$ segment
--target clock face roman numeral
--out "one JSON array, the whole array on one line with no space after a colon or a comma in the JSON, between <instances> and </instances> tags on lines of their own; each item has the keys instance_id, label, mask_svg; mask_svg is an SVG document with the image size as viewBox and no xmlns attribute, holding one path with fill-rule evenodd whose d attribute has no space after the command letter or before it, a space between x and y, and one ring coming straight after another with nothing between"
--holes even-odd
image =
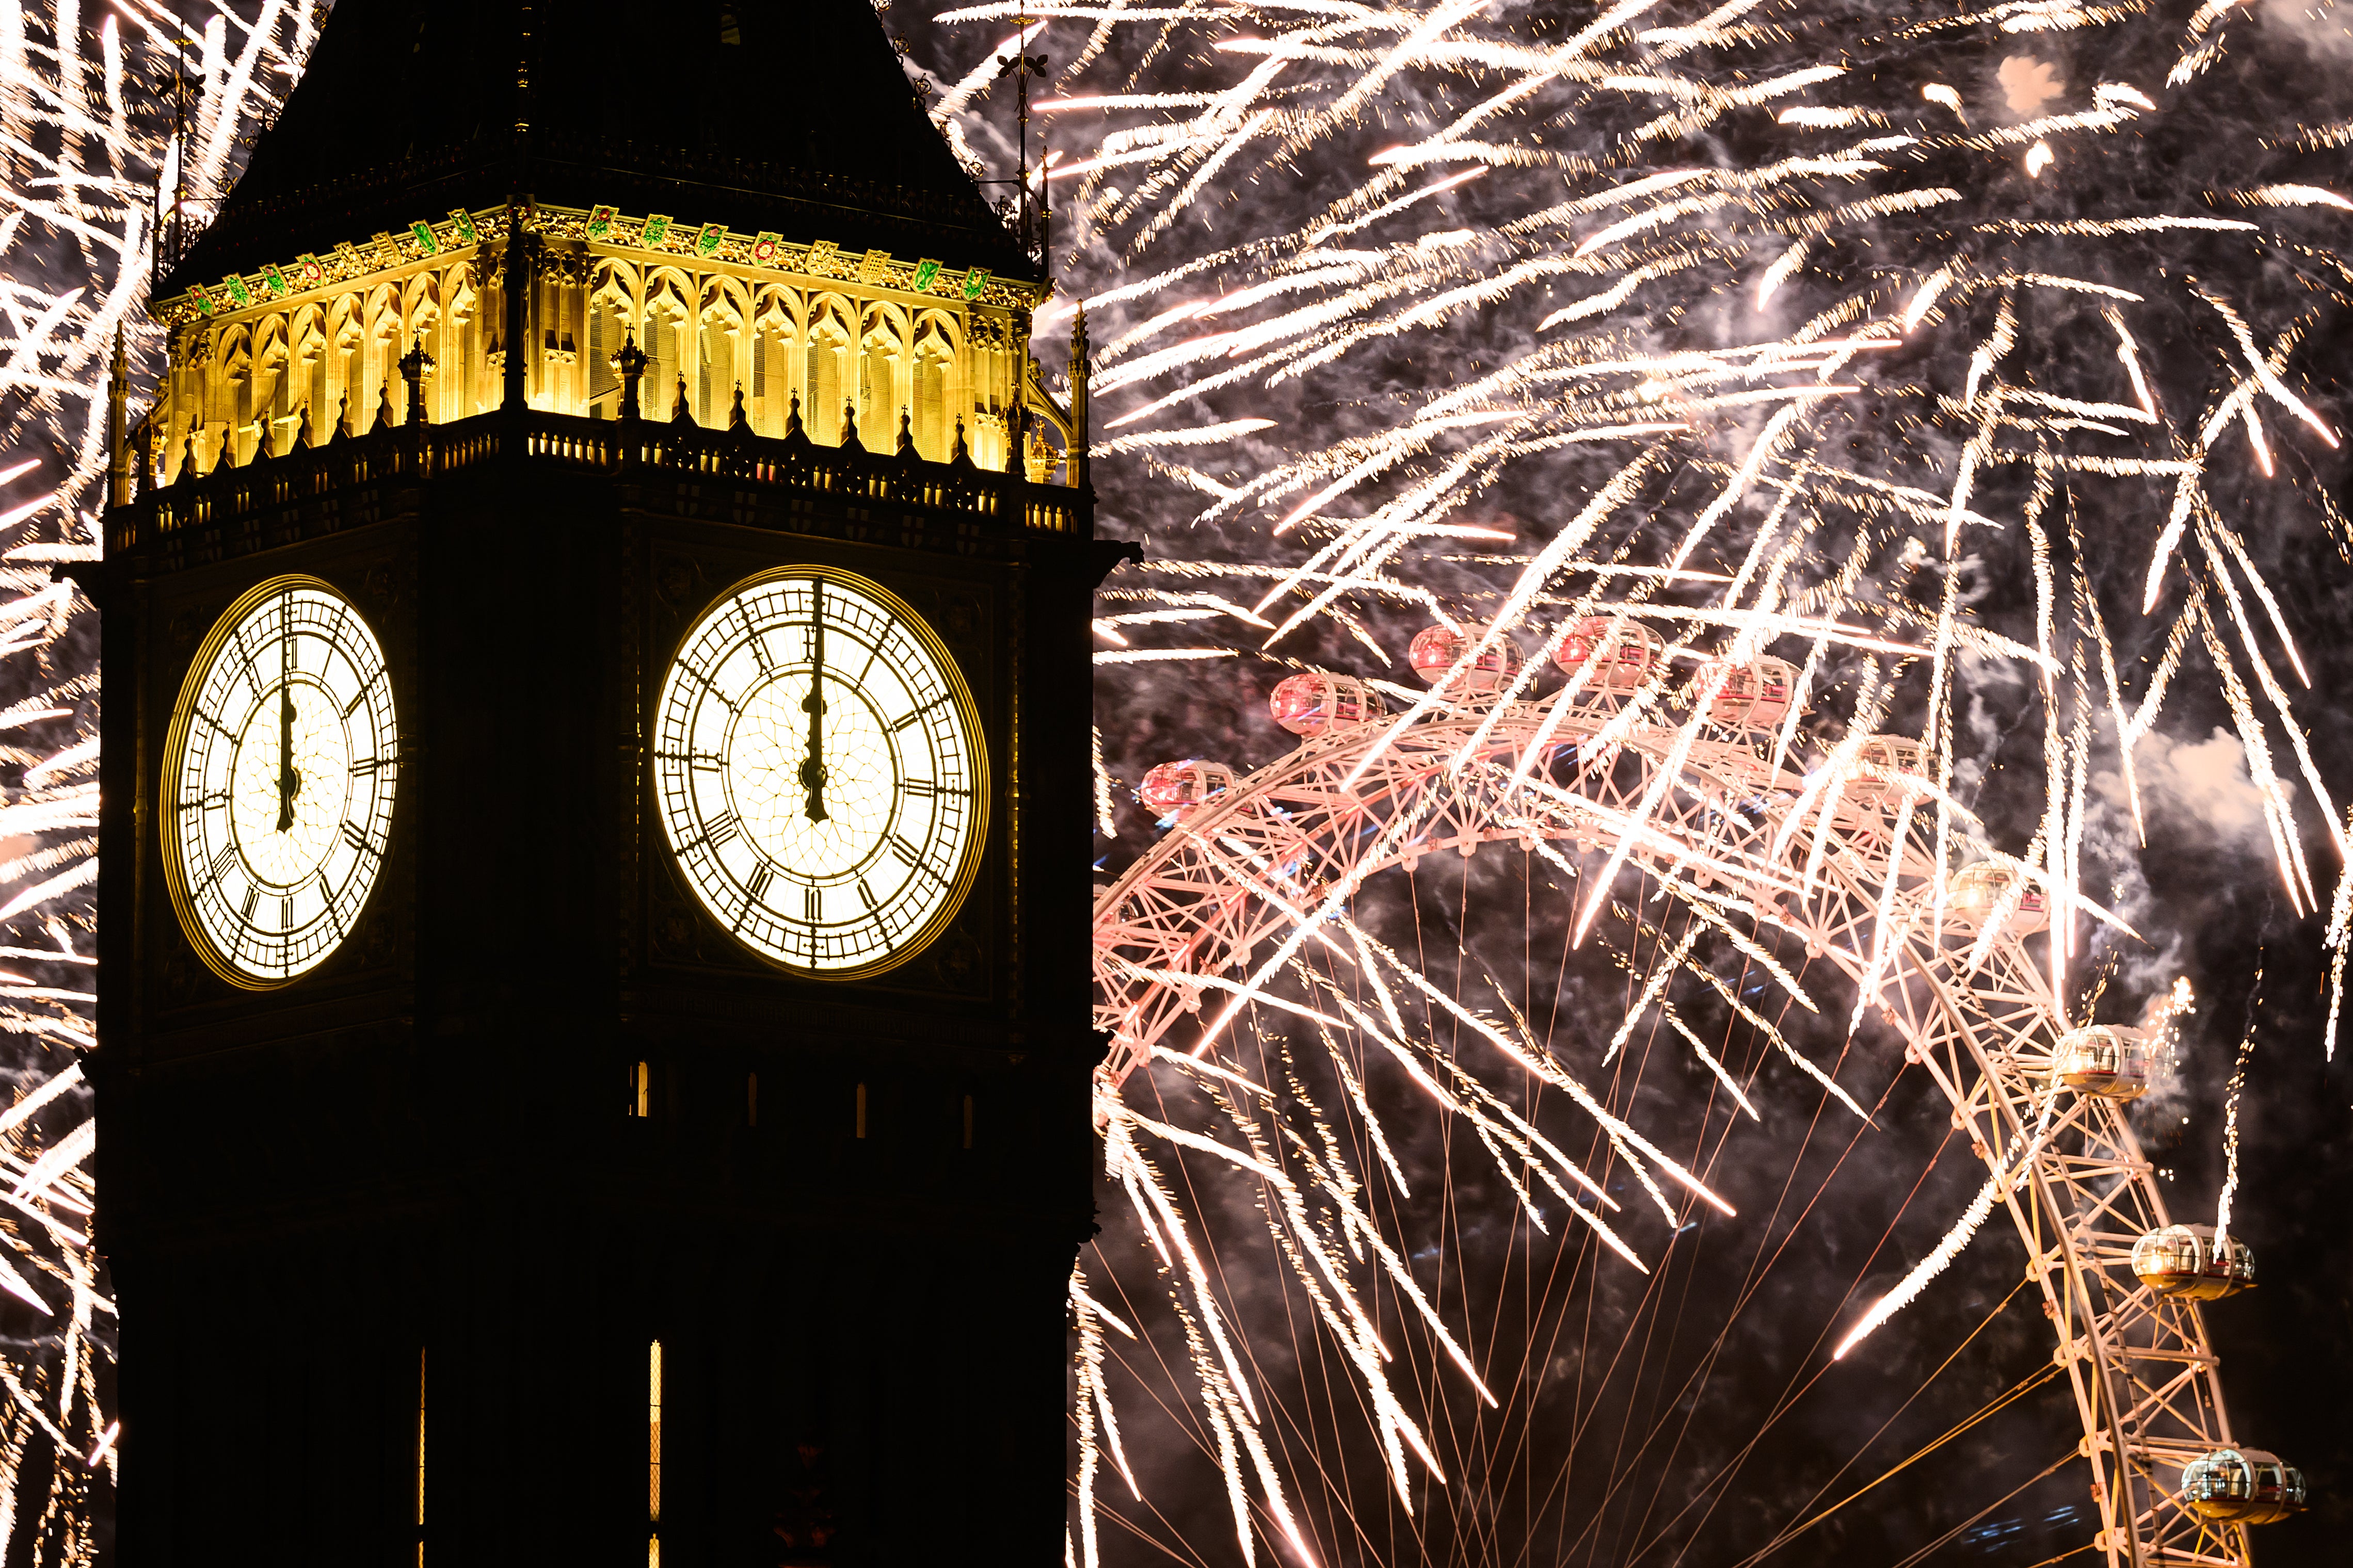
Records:
<instances>
[{"instance_id":1,"label":"clock face roman numeral","mask_svg":"<svg viewBox=\"0 0 2353 1568\"><path fill-rule=\"evenodd\" d=\"M378 687L388 683L388 671L380 665L368 679L351 694L343 710L343 716L348 720L364 703L369 702Z\"/></svg>"},{"instance_id":2,"label":"clock face roman numeral","mask_svg":"<svg viewBox=\"0 0 2353 1568\"><path fill-rule=\"evenodd\" d=\"M894 732L903 731L914 725L928 713L949 700L949 694L944 693L913 709L893 721L892 728Z\"/></svg>"},{"instance_id":3,"label":"clock face roman numeral","mask_svg":"<svg viewBox=\"0 0 2353 1568\"><path fill-rule=\"evenodd\" d=\"M877 585L832 571L801 567L767 574L742 584L689 628L657 697L649 747L653 800L681 871L717 923L771 961L800 972L850 975L895 963L935 934L968 883L987 824L981 791L987 766L971 701L951 660L913 613Z\"/></svg>"},{"instance_id":4,"label":"clock face roman numeral","mask_svg":"<svg viewBox=\"0 0 2353 1568\"><path fill-rule=\"evenodd\" d=\"M258 587L223 616L193 664L175 710L164 773L180 805L163 824L167 879L185 930L206 963L243 984L284 984L327 959L356 923L383 862L397 781L400 749L389 667L365 619L323 583L290 576Z\"/></svg>"}]
</instances>

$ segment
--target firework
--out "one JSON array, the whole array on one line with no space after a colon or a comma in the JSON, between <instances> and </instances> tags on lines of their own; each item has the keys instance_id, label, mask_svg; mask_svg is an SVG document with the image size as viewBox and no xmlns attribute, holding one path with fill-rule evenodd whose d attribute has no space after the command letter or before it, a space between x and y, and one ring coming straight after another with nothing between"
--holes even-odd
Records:
<instances>
[{"instance_id":1,"label":"firework","mask_svg":"<svg viewBox=\"0 0 2353 1568\"><path fill-rule=\"evenodd\" d=\"M1850 1037L1891 999L1908 932L1944 927L1958 867L1974 860L2005 878L1959 971L1979 975L2029 900L2051 912L2041 977L2056 1032L2088 1022L2100 988L2088 960L2137 918L2085 895L2095 868L2113 865L2091 776L2113 769L2143 832L2134 749L2184 705L2220 710L2243 752L2285 900L2320 915L2339 984L2353 918L2342 817L2306 738L2309 678L2262 541L2287 533L2353 542L2327 494L2342 436L2308 385L2309 350L2348 293L2332 151L2353 123L2321 70L2285 89L2262 62L2284 22L2229 5L1953 8L1736 0L1712 8L1628 0L1590 14L1442 1L1429 5L964 6L944 20L1066 29L1063 93L1039 106L1067 153L1050 172L1076 247L1069 275L1102 343L1090 377L1111 441L1198 499L1173 553L1123 586L1118 659L1144 666L1153 606L1197 606L1172 657L1345 668L1400 705L1332 784L1344 797L1423 765L1433 725L1450 733L1442 772L1545 857L1573 911L1573 937L1611 946L1633 993L1599 1059L1659 1017L1744 1106L1755 1107L1677 1008L1689 988L1725 989L1703 952L1753 953L1840 876L1841 803L1874 797L1893 817L1859 898ZM1392 989L1502 1052L1490 1084L1576 1080L1413 966L1366 945L1347 912L1363 882L1241 827L1239 808L1178 820L1267 917L1236 934L1234 980L1163 975L1188 1025L1121 985L1106 1026L1230 1065L1265 1053L1256 1009L1299 1016L1289 981L1337 999L1336 973L1383 1006L1342 1006L1356 1040L1410 1053ZM1792 689L1756 752L1799 771L1768 851L1752 858L1686 810L1733 685L1778 655ZM1656 669L1590 723L1571 723L1584 676L1548 694L1536 684L1574 627L1599 616L1652 629ZM2053 1135L2054 1089L1987 1146L1988 1181L1940 1247L1853 1328L1841 1354L1955 1257ZM1640 794L1598 804L1545 774L1564 736L1592 758L1641 741L1658 759ZM1997 735L2035 735L2040 791L1991 823L1978 815ZM1389 817L1353 865L1409 865L1450 809L1434 799ZM1459 654L1427 689L1381 679L1430 621L1457 635ZM1690 912L1680 934L1613 914L1637 870ZM1477 1099L1423 1071L1426 1104L1456 1116ZM1624 1119L1580 1100L1635 1170ZM1789 1059L1835 1089L1831 1077L1746 1008ZM1270 796L1312 837L1295 780ZM1480 1126L1499 1167L1539 1165ZM1467 715L1461 680L1499 672ZM1597 853L1572 862L1552 847L1569 833Z\"/></svg>"},{"instance_id":2,"label":"firework","mask_svg":"<svg viewBox=\"0 0 2353 1568\"><path fill-rule=\"evenodd\" d=\"M98 815L95 631L88 600L57 572L101 555L97 513L106 497L109 388L147 386L162 344L142 313L157 226L183 198L187 221L201 223L250 132L273 110L306 54L318 8L309 0L218 9L193 26L153 0L85 10L68 0L55 5L0 5L0 134L6 145L0 384L10 394L0 419L0 658L5 658L0 752L8 786L0 807L0 1017L15 1103L0 1110L0 1163L8 1181L0 1231L0 1288L33 1309L38 1327L0 1366L0 1552L37 1564L86 1563L97 1552L120 1430L105 1411L116 1334L109 1289L89 1233L95 1195L88 1169L97 1137L79 1058L94 1046L91 917ZM175 124L167 81L179 83L187 118Z\"/></svg>"}]
</instances>

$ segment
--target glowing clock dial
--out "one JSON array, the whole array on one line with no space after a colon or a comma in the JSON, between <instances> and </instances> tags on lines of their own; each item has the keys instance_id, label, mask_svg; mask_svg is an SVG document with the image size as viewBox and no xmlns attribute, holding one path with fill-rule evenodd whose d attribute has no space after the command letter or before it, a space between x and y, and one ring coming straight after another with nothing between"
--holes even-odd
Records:
<instances>
[{"instance_id":1,"label":"glowing clock dial","mask_svg":"<svg viewBox=\"0 0 2353 1568\"><path fill-rule=\"evenodd\" d=\"M164 856L170 891L190 941L211 967L236 984L256 989L287 984L326 960L353 928L383 867L397 776L399 740L388 671L378 638L349 601L317 578L289 576L265 583L239 599L214 627L191 668L172 721L162 782Z\"/></svg>"},{"instance_id":2,"label":"glowing clock dial","mask_svg":"<svg viewBox=\"0 0 2353 1568\"><path fill-rule=\"evenodd\" d=\"M669 844L701 902L733 936L776 964L816 974L842 978L885 969L920 952L955 913L976 871L986 824L987 757L972 698L953 661L921 617L879 584L829 568L793 567L755 577L733 590L691 627L664 680L657 710L654 770L659 811Z\"/></svg>"}]
</instances>

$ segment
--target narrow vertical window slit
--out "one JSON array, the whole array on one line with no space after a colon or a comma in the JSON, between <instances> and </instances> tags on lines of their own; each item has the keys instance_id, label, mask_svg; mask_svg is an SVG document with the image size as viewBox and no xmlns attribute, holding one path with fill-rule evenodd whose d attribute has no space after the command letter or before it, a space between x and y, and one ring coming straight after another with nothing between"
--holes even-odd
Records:
<instances>
[{"instance_id":1,"label":"narrow vertical window slit","mask_svg":"<svg viewBox=\"0 0 2353 1568\"><path fill-rule=\"evenodd\" d=\"M427 1350L420 1345L417 1363L415 1420L415 1459L414 1489L415 1558L418 1568L424 1564L427 1487Z\"/></svg>"},{"instance_id":2,"label":"narrow vertical window slit","mask_svg":"<svg viewBox=\"0 0 2353 1568\"><path fill-rule=\"evenodd\" d=\"M662 1501L662 1430L663 1366L661 1343L658 1339L650 1342L649 1365L649 1545L648 1568L660 1568L660 1527Z\"/></svg>"}]
</instances>

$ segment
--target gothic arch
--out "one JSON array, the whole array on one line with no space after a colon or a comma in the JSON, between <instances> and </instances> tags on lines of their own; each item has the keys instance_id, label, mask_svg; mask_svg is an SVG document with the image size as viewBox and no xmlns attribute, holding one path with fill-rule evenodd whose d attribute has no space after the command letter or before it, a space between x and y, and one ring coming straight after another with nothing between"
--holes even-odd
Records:
<instances>
[{"instance_id":1,"label":"gothic arch","mask_svg":"<svg viewBox=\"0 0 2353 1568\"><path fill-rule=\"evenodd\" d=\"M853 325L858 320L853 303L843 296L829 293L818 295L811 303L807 341L806 402L803 416L810 437L825 445L839 445L842 414L856 383L853 353L857 339Z\"/></svg>"},{"instance_id":2,"label":"gothic arch","mask_svg":"<svg viewBox=\"0 0 2353 1568\"><path fill-rule=\"evenodd\" d=\"M754 427L762 435L779 437L785 435L793 392L799 391L806 403L806 301L800 291L782 285L767 284L755 289L751 321L751 374L747 385L747 401Z\"/></svg>"},{"instance_id":3,"label":"gothic arch","mask_svg":"<svg viewBox=\"0 0 2353 1568\"><path fill-rule=\"evenodd\" d=\"M890 450L895 447L900 413L908 406L911 335L907 311L888 302L871 302L862 312L858 343L857 397L860 425L864 444L871 450Z\"/></svg>"},{"instance_id":4,"label":"gothic arch","mask_svg":"<svg viewBox=\"0 0 2353 1568\"><path fill-rule=\"evenodd\" d=\"M252 324L237 322L227 328L216 341L214 360L206 378L208 405L202 413L206 433L198 442L199 458L207 471L219 464L225 455L241 463L247 456L239 434L252 417L253 376Z\"/></svg>"},{"instance_id":5,"label":"gothic arch","mask_svg":"<svg viewBox=\"0 0 2353 1568\"><path fill-rule=\"evenodd\" d=\"M699 317L698 373L692 382L699 420L708 426L723 426L730 424L734 390L743 384L748 400L753 342L746 329L751 314L750 287L740 279L715 274L705 280Z\"/></svg>"},{"instance_id":6,"label":"gothic arch","mask_svg":"<svg viewBox=\"0 0 2353 1568\"><path fill-rule=\"evenodd\" d=\"M963 342L958 320L949 312L926 310L916 314L908 377L914 437L919 453L932 461L945 461L953 455L954 416L963 393Z\"/></svg>"},{"instance_id":7,"label":"gothic arch","mask_svg":"<svg viewBox=\"0 0 2353 1568\"><path fill-rule=\"evenodd\" d=\"M659 266L647 272L638 343L648 356L645 388L641 394L643 411L650 419L670 417L679 381L694 361L697 288L683 269Z\"/></svg>"},{"instance_id":8,"label":"gothic arch","mask_svg":"<svg viewBox=\"0 0 2353 1568\"><path fill-rule=\"evenodd\" d=\"M624 345L639 334L643 276L636 266L617 258L602 257L594 258L587 305L587 342L586 412L592 419L617 417L620 384L613 361Z\"/></svg>"},{"instance_id":9,"label":"gothic arch","mask_svg":"<svg viewBox=\"0 0 2353 1568\"><path fill-rule=\"evenodd\" d=\"M290 314L289 339L290 405L295 417L288 437L300 428L302 415L308 413L312 441L323 439L325 432L321 413L326 403L326 385L330 360L325 306L313 301L298 307Z\"/></svg>"}]
</instances>

